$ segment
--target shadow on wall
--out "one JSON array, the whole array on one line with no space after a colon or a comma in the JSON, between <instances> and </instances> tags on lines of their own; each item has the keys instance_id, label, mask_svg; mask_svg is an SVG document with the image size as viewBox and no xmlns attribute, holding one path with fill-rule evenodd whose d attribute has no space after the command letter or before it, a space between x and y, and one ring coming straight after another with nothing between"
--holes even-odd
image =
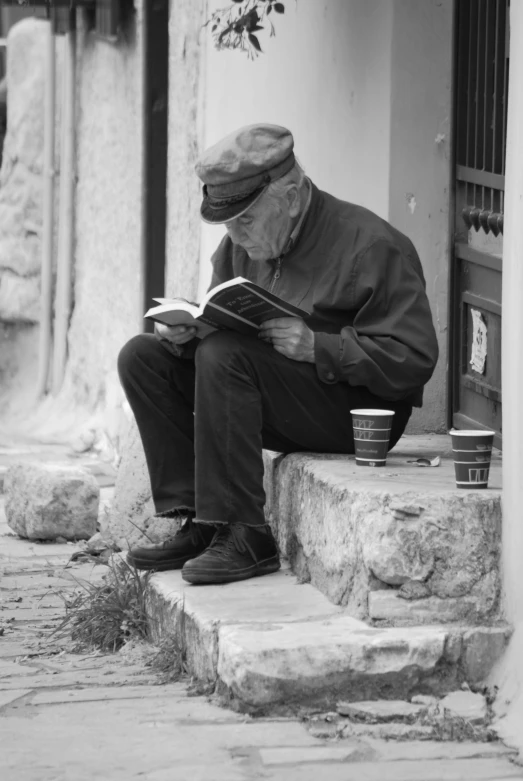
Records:
<instances>
[{"instance_id":1,"label":"shadow on wall","mask_svg":"<svg viewBox=\"0 0 523 781\"><path fill-rule=\"evenodd\" d=\"M4 140L6 134L7 116L7 81L4 77L0 83L0 165L1 167L3 150Z\"/></svg>"}]
</instances>

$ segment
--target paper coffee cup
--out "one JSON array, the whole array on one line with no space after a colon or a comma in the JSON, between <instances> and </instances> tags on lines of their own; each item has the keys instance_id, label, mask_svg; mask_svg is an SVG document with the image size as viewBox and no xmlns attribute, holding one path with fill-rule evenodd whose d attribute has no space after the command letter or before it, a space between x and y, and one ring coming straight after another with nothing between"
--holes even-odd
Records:
<instances>
[{"instance_id":1,"label":"paper coffee cup","mask_svg":"<svg viewBox=\"0 0 523 781\"><path fill-rule=\"evenodd\" d=\"M457 488L471 489L475 490L487 488L491 460L494 432L481 430L452 430L450 433L452 441L453 456L455 469L456 482Z\"/></svg>"},{"instance_id":2,"label":"paper coffee cup","mask_svg":"<svg viewBox=\"0 0 523 781\"><path fill-rule=\"evenodd\" d=\"M378 467L386 465L386 458L389 447L390 435L394 411L377 409L354 409L350 411L352 416L356 462L360 466Z\"/></svg>"}]
</instances>

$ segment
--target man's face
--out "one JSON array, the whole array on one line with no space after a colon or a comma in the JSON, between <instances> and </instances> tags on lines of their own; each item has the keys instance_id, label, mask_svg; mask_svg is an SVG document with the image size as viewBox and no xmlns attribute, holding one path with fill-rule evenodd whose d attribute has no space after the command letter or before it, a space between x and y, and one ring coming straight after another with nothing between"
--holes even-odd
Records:
<instances>
[{"instance_id":1,"label":"man's face","mask_svg":"<svg viewBox=\"0 0 523 781\"><path fill-rule=\"evenodd\" d=\"M285 197L277 197L266 191L257 202L242 215L224 224L229 236L234 244L242 246L253 261L264 261L277 258L281 255L291 232L292 219L288 202Z\"/></svg>"}]
</instances>

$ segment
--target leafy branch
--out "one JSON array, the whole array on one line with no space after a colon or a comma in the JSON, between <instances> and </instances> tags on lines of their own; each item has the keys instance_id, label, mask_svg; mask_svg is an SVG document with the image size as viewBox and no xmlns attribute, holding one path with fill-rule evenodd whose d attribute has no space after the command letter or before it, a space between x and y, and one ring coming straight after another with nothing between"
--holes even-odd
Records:
<instances>
[{"instance_id":1,"label":"leafy branch","mask_svg":"<svg viewBox=\"0 0 523 781\"><path fill-rule=\"evenodd\" d=\"M284 3L274 0L233 0L232 4L214 12L204 26L211 26L211 32L215 47L219 50L237 50L244 51L250 59L254 59L263 51L257 34L268 26L272 38L275 34L272 14L284 14L285 10Z\"/></svg>"}]
</instances>

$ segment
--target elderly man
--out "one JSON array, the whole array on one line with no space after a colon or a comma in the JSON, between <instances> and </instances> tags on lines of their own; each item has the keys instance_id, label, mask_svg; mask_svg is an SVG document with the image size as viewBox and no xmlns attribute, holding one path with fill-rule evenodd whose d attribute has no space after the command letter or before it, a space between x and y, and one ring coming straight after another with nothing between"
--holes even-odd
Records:
<instances>
[{"instance_id":1,"label":"elderly man","mask_svg":"<svg viewBox=\"0 0 523 781\"><path fill-rule=\"evenodd\" d=\"M205 152L195 168L204 185L201 215L205 222L225 225L227 233L214 254L212 286L241 275L310 313L305 319L286 317L265 322L257 338L220 330L199 341L192 328L157 326L156 334L135 336L123 349L118 360L121 381L137 421L145 451L157 515L186 519L176 535L160 544L136 548L129 553L130 560L141 569L181 569L184 580L195 584L232 582L273 572L280 566L277 548L264 514L262 447L283 452L311 451L350 454L355 452L350 411L353 407L388 408L395 411L389 447L393 447L403 433L414 406L421 406L423 387L434 371L438 350L420 261L410 240L372 212L320 191L304 174L294 157L292 133L279 126L261 124L242 127Z\"/></svg>"}]
</instances>

